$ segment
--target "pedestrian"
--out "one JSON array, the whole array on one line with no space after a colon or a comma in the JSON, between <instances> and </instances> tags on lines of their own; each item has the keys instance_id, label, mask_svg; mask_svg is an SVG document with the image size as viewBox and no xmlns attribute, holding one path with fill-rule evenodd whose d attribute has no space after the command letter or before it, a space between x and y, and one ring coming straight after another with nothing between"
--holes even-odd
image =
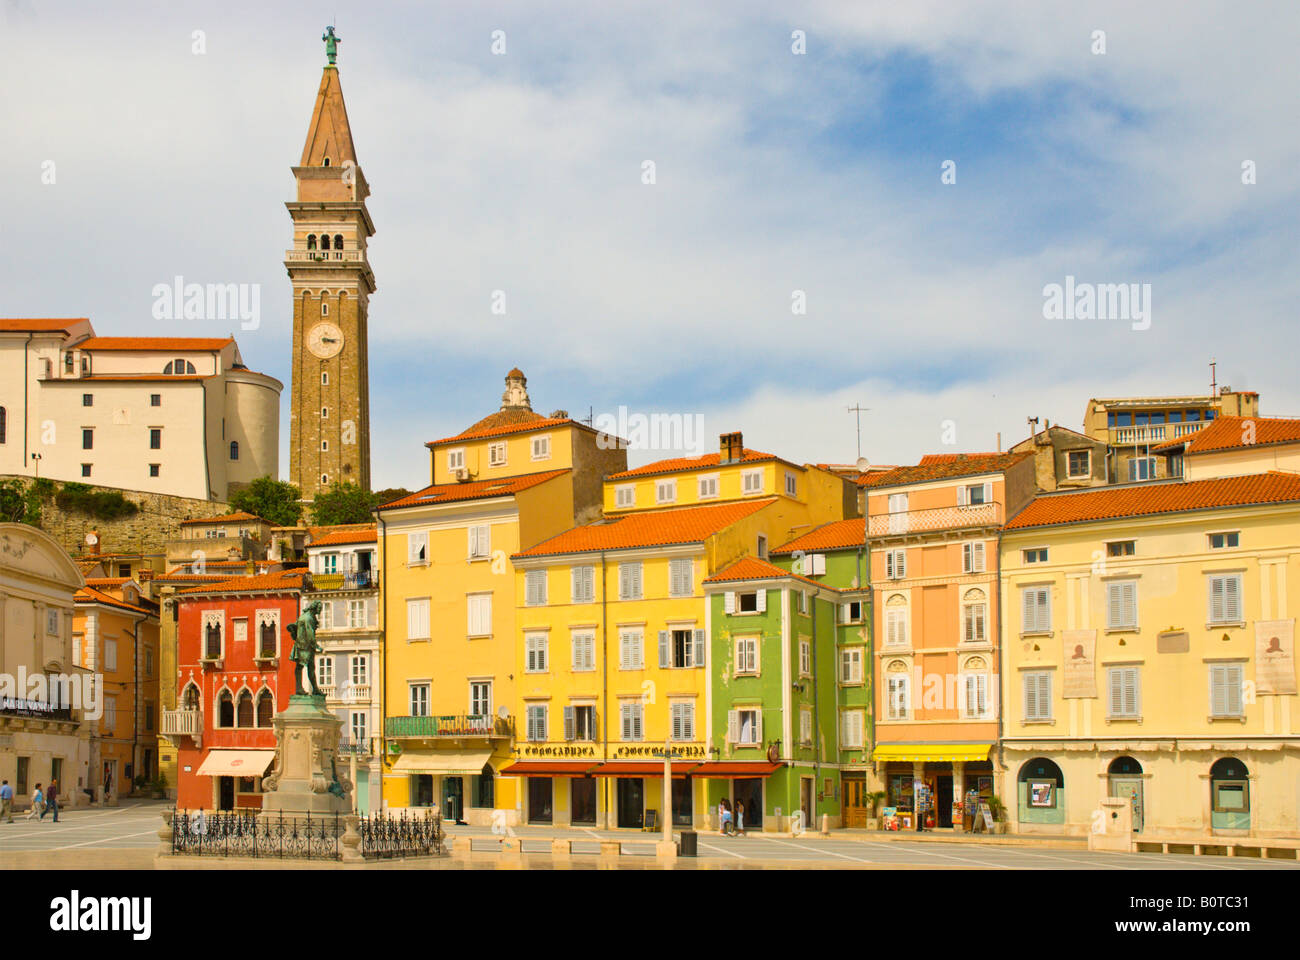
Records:
<instances>
[{"instance_id":1,"label":"pedestrian","mask_svg":"<svg viewBox=\"0 0 1300 960\"><path fill-rule=\"evenodd\" d=\"M43 784L37 783L35 786L32 797L32 806L26 818L29 820L42 814L44 809L44 797L41 788Z\"/></svg>"},{"instance_id":2,"label":"pedestrian","mask_svg":"<svg viewBox=\"0 0 1300 960\"><path fill-rule=\"evenodd\" d=\"M720 832L723 835L727 835L732 822L732 814L727 800L724 798L720 801L719 808Z\"/></svg>"},{"instance_id":3,"label":"pedestrian","mask_svg":"<svg viewBox=\"0 0 1300 960\"><path fill-rule=\"evenodd\" d=\"M40 819L43 820L46 812L53 812L53 822L57 823L59 818L59 812L58 799L59 793L57 780L52 779L45 793L45 808L41 811Z\"/></svg>"},{"instance_id":4,"label":"pedestrian","mask_svg":"<svg viewBox=\"0 0 1300 960\"><path fill-rule=\"evenodd\" d=\"M736 830L738 835L745 836L744 817L744 802L738 799L736 802Z\"/></svg>"},{"instance_id":5,"label":"pedestrian","mask_svg":"<svg viewBox=\"0 0 1300 960\"><path fill-rule=\"evenodd\" d=\"M0 781L0 818L4 818L9 823L14 823L13 812L13 791L7 779Z\"/></svg>"}]
</instances>

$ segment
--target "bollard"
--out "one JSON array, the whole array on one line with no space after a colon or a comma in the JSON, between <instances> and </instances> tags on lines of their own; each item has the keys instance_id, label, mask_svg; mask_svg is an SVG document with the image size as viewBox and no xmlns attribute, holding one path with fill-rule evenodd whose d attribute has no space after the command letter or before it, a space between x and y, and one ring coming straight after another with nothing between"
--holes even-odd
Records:
<instances>
[{"instance_id":1,"label":"bollard","mask_svg":"<svg viewBox=\"0 0 1300 960\"><path fill-rule=\"evenodd\" d=\"M820 834L823 836L830 836L829 821L829 814L823 813L822 817Z\"/></svg>"},{"instance_id":2,"label":"bollard","mask_svg":"<svg viewBox=\"0 0 1300 960\"><path fill-rule=\"evenodd\" d=\"M159 848L157 852L159 856L172 856L172 834L173 810L169 808L162 811L163 826L158 829Z\"/></svg>"},{"instance_id":3,"label":"bollard","mask_svg":"<svg viewBox=\"0 0 1300 960\"><path fill-rule=\"evenodd\" d=\"M364 862L364 857L359 848L361 837L359 830L359 817L354 814L344 816L345 831L342 837L342 861L354 863Z\"/></svg>"}]
</instances>

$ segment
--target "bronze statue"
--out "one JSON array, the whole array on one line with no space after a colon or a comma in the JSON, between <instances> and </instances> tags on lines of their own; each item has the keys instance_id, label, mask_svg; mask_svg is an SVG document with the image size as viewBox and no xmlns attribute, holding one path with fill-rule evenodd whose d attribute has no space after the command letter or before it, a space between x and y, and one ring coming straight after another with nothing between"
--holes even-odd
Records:
<instances>
[{"instance_id":1,"label":"bronze statue","mask_svg":"<svg viewBox=\"0 0 1300 960\"><path fill-rule=\"evenodd\" d=\"M287 627L293 642L290 658L295 664L295 694L321 695L317 685L315 662L317 653L323 652L323 647L316 641L315 632L319 621L322 605L320 600L313 600L304 607L297 622Z\"/></svg>"},{"instance_id":2,"label":"bronze statue","mask_svg":"<svg viewBox=\"0 0 1300 960\"><path fill-rule=\"evenodd\" d=\"M326 50L329 65L335 65L337 53L337 44L341 42L341 38L336 37L334 31L334 26L330 25L321 39L326 43Z\"/></svg>"}]
</instances>

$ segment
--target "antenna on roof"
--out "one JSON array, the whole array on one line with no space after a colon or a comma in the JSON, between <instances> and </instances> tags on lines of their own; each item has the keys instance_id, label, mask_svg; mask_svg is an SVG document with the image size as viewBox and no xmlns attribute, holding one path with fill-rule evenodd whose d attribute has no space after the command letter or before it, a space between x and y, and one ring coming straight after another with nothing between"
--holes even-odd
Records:
<instances>
[{"instance_id":1,"label":"antenna on roof","mask_svg":"<svg viewBox=\"0 0 1300 960\"><path fill-rule=\"evenodd\" d=\"M594 408L589 405L589 413L588 417L581 421L589 426L593 426L594 422Z\"/></svg>"},{"instance_id":2,"label":"antenna on roof","mask_svg":"<svg viewBox=\"0 0 1300 960\"><path fill-rule=\"evenodd\" d=\"M1210 393L1211 397L1217 396L1217 373L1216 369L1217 365L1217 361L1212 358L1209 364L1211 371L1211 388Z\"/></svg>"},{"instance_id":3,"label":"antenna on roof","mask_svg":"<svg viewBox=\"0 0 1300 960\"><path fill-rule=\"evenodd\" d=\"M857 440L857 459L862 459L861 448L861 432L860 417L862 412L869 412L870 408L866 408L857 403L856 405L846 407L846 411L855 413Z\"/></svg>"}]
</instances>

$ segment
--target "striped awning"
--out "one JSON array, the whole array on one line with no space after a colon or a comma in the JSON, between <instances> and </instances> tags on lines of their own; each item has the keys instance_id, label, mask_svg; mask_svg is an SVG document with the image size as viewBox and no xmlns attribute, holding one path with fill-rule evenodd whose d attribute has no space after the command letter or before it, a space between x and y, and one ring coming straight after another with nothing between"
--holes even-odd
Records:
<instances>
[{"instance_id":1,"label":"striped awning","mask_svg":"<svg viewBox=\"0 0 1300 960\"><path fill-rule=\"evenodd\" d=\"M877 762L891 761L910 762L967 762L988 760L992 744L987 742L978 743L899 743L878 745L873 752L872 759Z\"/></svg>"}]
</instances>

